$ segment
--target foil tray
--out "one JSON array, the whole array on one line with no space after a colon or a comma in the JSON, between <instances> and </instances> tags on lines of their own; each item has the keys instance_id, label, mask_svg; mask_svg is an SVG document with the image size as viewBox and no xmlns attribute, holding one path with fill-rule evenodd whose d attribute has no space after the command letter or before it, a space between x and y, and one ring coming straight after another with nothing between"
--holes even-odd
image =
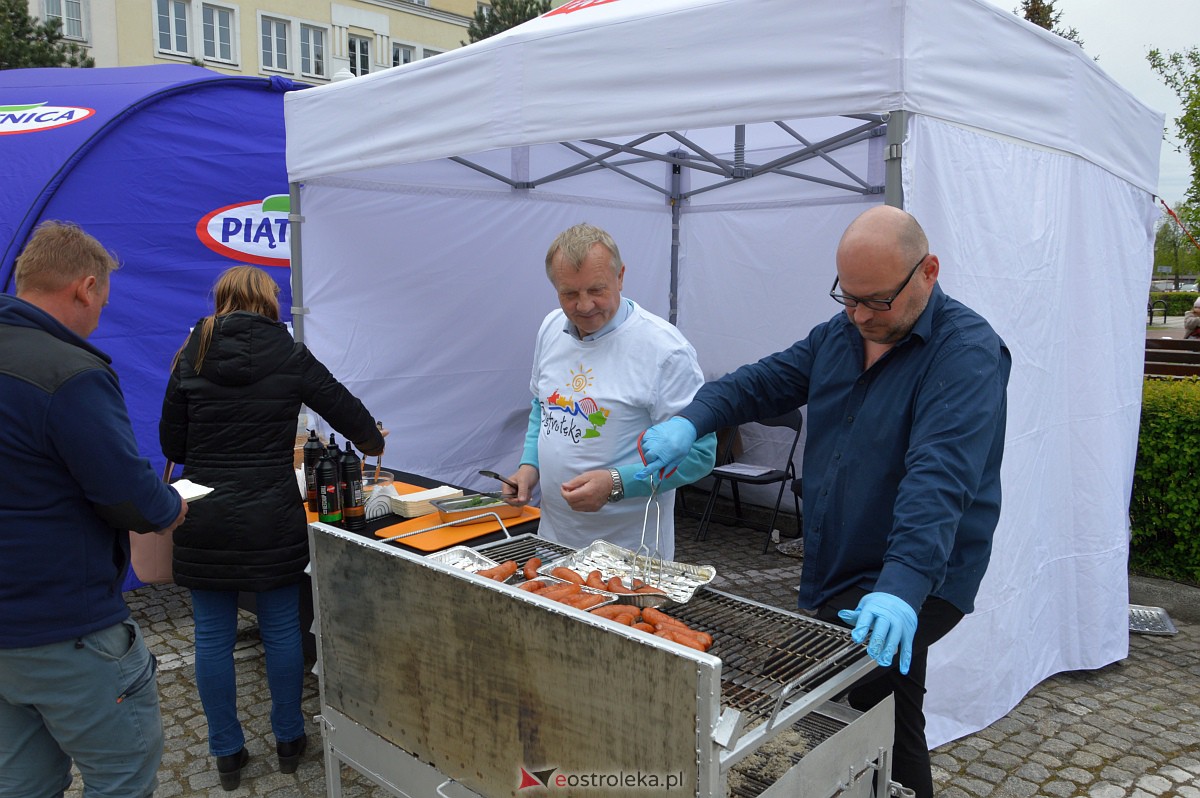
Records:
<instances>
[{"instance_id":1,"label":"foil tray","mask_svg":"<svg viewBox=\"0 0 1200 798\"><path fill-rule=\"evenodd\" d=\"M428 560L433 560L456 568L474 573L495 567L500 563L466 546L456 546L426 556ZM519 575L520 569L514 576Z\"/></svg>"},{"instance_id":2,"label":"foil tray","mask_svg":"<svg viewBox=\"0 0 1200 798\"><path fill-rule=\"evenodd\" d=\"M632 550L598 539L584 549L542 565L537 572L548 576L553 569L561 566L573 569L583 577L592 570L599 570L605 579L618 576L627 581L636 576L644 582L665 592L666 598L652 594L616 594L618 602L634 604L638 606L652 606L670 601L681 604L688 603L698 588L711 582L716 576L716 568L662 560L638 554Z\"/></svg>"}]
</instances>

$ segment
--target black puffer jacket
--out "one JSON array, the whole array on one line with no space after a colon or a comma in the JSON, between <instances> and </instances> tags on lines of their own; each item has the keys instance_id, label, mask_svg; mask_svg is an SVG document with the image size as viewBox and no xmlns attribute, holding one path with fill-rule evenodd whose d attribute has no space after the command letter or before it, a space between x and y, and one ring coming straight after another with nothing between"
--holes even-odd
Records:
<instances>
[{"instance_id":1,"label":"black puffer jacket","mask_svg":"<svg viewBox=\"0 0 1200 798\"><path fill-rule=\"evenodd\" d=\"M174 531L174 581L185 587L212 590L265 591L299 581L308 562L306 516L293 465L296 425L301 404L307 405L365 454L374 455L383 450L383 439L367 409L303 345L295 342L282 324L253 313L237 312L219 317L199 375L193 369L199 347L198 334L191 335L168 383L160 425L160 442L165 456L184 465L183 476L215 490L211 494L190 504L186 522Z\"/></svg>"}]
</instances>

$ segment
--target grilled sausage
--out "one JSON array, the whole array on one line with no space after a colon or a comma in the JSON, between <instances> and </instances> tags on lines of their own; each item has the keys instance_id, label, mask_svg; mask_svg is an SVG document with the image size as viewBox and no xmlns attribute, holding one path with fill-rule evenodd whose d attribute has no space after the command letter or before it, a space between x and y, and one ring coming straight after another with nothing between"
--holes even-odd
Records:
<instances>
[{"instance_id":1,"label":"grilled sausage","mask_svg":"<svg viewBox=\"0 0 1200 798\"><path fill-rule=\"evenodd\" d=\"M557 601L570 595L581 592L581 586L577 584L568 582L552 585L537 593L542 596L548 599Z\"/></svg>"},{"instance_id":2,"label":"grilled sausage","mask_svg":"<svg viewBox=\"0 0 1200 798\"><path fill-rule=\"evenodd\" d=\"M582 610L586 610L606 600L604 596L594 593L582 593L568 597L563 602L570 606Z\"/></svg>"},{"instance_id":3,"label":"grilled sausage","mask_svg":"<svg viewBox=\"0 0 1200 798\"><path fill-rule=\"evenodd\" d=\"M602 578L601 572L597 570L590 571L585 580L585 584L589 587L600 590L607 590L607 585Z\"/></svg>"},{"instance_id":4,"label":"grilled sausage","mask_svg":"<svg viewBox=\"0 0 1200 798\"><path fill-rule=\"evenodd\" d=\"M573 570L562 566L554 568L551 572L551 575L562 580L580 585L584 584L585 579Z\"/></svg>"},{"instance_id":5,"label":"grilled sausage","mask_svg":"<svg viewBox=\"0 0 1200 798\"><path fill-rule=\"evenodd\" d=\"M519 586L521 590L532 592L536 592L543 591L547 586L545 582L540 580L531 580L523 583Z\"/></svg>"},{"instance_id":6,"label":"grilled sausage","mask_svg":"<svg viewBox=\"0 0 1200 798\"><path fill-rule=\"evenodd\" d=\"M523 575L526 580L533 580L537 578L537 570L542 566L542 560L536 556L530 558L525 564L523 570Z\"/></svg>"},{"instance_id":7,"label":"grilled sausage","mask_svg":"<svg viewBox=\"0 0 1200 798\"><path fill-rule=\"evenodd\" d=\"M699 651L704 651L703 646L695 639L684 634L680 634L672 630L665 631L656 631L655 635Z\"/></svg>"},{"instance_id":8,"label":"grilled sausage","mask_svg":"<svg viewBox=\"0 0 1200 798\"><path fill-rule=\"evenodd\" d=\"M614 576L608 580L607 587L607 591L619 594L631 594L633 591L628 588L626 588L620 576Z\"/></svg>"},{"instance_id":9,"label":"grilled sausage","mask_svg":"<svg viewBox=\"0 0 1200 798\"><path fill-rule=\"evenodd\" d=\"M638 613L637 609L624 605L610 604L594 609L593 613L597 615L611 619L615 619L619 616L625 616L631 618L636 617Z\"/></svg>"},{"instance_id":10,"label":"grilled sausage","mask_svg":"<svg viewBox=\"0 0 1200 798\"><path fill-rule=\"evenodd\" d=\"M517 568L517 564L515 560L508 560L492 568L485 569L475 572L480 576L482 576L500 581L504 581L516 573Z\"/></svg>"},{"instance_id":11,"label":"grilled sausage","mask_svg":"<svg viewBox=\"0 0 1200 798\"><path fill-rule=\"evenodd\" d=\"M646 607L641 609L641 615L646 622L653 624L674 624L680 626L686 626L683 622L678 620L659 610L650 607Z\"/></svg>"},{"instance_id":12,"label":"grilled sausage","mask_svg":"<svg viewBox=\"0 0 1200 798\"><path fill-rule=\"evenodd\" d=\"M712 637L706 633L681 626L677 626L670 624L659 624L655 626L655 630L661 632L668 632L691 639L700 645L701 649L707 651L712 645Z\"/></svg>"}]
</instances>

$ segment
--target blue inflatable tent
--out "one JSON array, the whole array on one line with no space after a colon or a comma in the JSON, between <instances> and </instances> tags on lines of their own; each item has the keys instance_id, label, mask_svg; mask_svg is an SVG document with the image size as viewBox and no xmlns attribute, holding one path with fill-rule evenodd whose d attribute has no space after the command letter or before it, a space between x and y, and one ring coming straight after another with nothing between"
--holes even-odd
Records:
<instances>
[{"instance_id":1,"label":"blue inflatable tent","mask_svg":"<svg viewBox=\"0 0 1200 798\"><path fill-rule=\"evenodd\" d=\"M55 219L75 221L115 253L123 266L113 278L110 302L91 341L111 355L124 390L139 447L160 469L164 463L158 444L157 427L170 361L192 325L211 310L210 288L221 271L240 262L261 265L281 284L281 309L290 309L287 175L284 160L283 94L303 86L286 80L224 75L186 64L101 69L37 69L0 71L0 265L0 289L14 294L13 271L16 258L39 221Z\"/></svg>"}]
</instances>

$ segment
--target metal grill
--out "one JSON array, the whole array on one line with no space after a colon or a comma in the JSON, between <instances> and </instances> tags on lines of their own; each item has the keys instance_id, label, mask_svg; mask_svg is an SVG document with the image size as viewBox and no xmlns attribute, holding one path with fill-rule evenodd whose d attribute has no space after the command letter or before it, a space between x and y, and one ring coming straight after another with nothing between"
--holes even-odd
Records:
<instances>
[{"instance_id":1,"label":"metal grill","mask_svg":"<svg viewBox=\"0 0 1200 798\"><path fill-rule=\"evenodd\" d=\"M664 609L693 628L710 633L715 640L709 653L722 659L722 705L747 712L749 725L769 719L785 686L793 685L786 701L790 704L864 656L862 647L852 643L850 631L710 588L703 588L685 605L667 605ZM534 535L527 534L483 546L478 549L497 561L513 559L520 563L535 555L545 560L573 553L573 549Z\"/></svg>"},{"instance_id":2,"label":"metal grill","mask_svg":"<svg viewBox=\"0 0 1200 798\"><path fill-rule=\"evenodd\" d=\"M526 560L535 556L545 562L573 553L574 549L532 534L527 533L493 543L480 546L477 549L498 562L512 559L523 565Z\"/></svg>"},{"instance_id":3,"label":"metal grill","mask_svg":"<svg viewBox=\"0 0 1200 798\"><path fill-rule=\"evenodd\" d=\"M771 714L784 686L793 685L787 701L795 701L862 657L863 649L851 640L849 631L712 589L701 589L688 604L670 608L671 613L693 627L707 632L715 638L710 653L722 660L722 704L745 712L753 719L766 720Z\"/></svg>"}]
</instances>

